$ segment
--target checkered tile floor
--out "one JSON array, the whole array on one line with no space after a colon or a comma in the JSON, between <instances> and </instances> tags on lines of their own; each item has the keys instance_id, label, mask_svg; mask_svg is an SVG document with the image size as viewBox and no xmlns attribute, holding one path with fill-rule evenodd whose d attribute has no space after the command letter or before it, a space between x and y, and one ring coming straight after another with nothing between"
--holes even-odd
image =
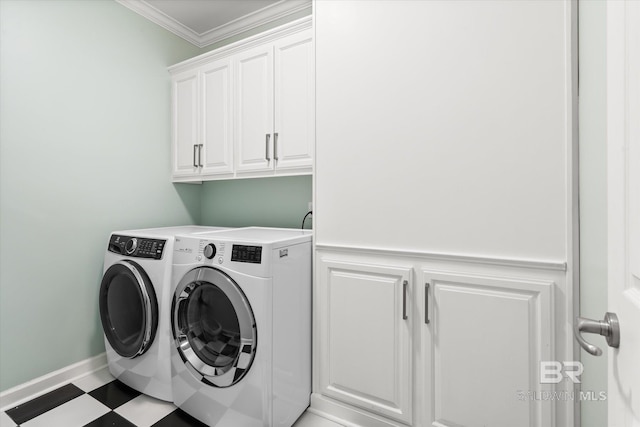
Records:
<instances>
[{"instance_id":1,"label":"checkered tile floor","mask_svg":"<svg viewBox=\"0 0 640 427\"><path fill-rule=\"evenodd\" d=\"M107 370L101 370L15 407L7 410L2 415L1 426L46 427L64 426L69 427L100 427L104 426L121 427L173 427L206 426L177 408L173 404L148 397L115 380Z\"/></svg>"},{"instance_id":2,"label":"checkered tile floor","mask_svg":"<svg viewBox=\"0 0 640 427\"><path fill-rule=\"evenodd\" d=\"M103 369L17 406L0 413L0 427L106 427L192 427L207 426L176 407L171 403L158 400L142 394L114 379L107 369ZM294 427L336 427L339 425L311 414L304 414Z\"/></svg>"}]
</instances>

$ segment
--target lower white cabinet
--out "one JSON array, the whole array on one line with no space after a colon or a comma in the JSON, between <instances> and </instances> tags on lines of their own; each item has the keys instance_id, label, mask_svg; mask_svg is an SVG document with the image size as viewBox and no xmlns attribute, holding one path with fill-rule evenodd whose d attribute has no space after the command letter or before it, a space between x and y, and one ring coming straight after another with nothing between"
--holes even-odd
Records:
<instances>
[{"instance_id":1,"label":"lower white cabinet","mask_svg":"<svg viewBox=\"0 0 640 427\"><path fill-rule=\"evenodd\" d=\"M320 345L323 350L320 363L320 389L324 395L377 414L409 424L412 420L412 322L411 309L408 305L413 286L411 268L407 266L388 264L365 264L339 261L324 257L319 265L319 300L316 307L320 309Z\"/></svg>"},{"instance_id":2,"label":"lower white cabinet","mask_svg":"<svg viewBox=\"0 0 640 427\"><path fill-rule=\"evenodd\" d=\"M425 425L445 426L546 427L555 425L551 403L534 398L551 389L551 385L541 384L539 373L540 361L554 361L552 352L553 326L552 298L553 282L510 279L422 270L420 275L423 306L423 315L420 337L423 351L420 363L424 372L421 384Z\"/></svg>"},{"instance_id":3,"label":"lower white cabinet","mask_svg":"<svg viewBox=\"0 0 640 427\"><path fill-rule=\"evenodd\" d=\"M540 397L555 390L554 384L545 384L540 378L540 362L555 360L553 295L556 284L542 275L518 276L520 272L510 268L490 267L461 267L457 271L441 269L420 257L330 252L320 250L316 257L316 298L315 399L321 411L332 412L355 424L372 426L511 427L556 427L555 403Z\"/></svg>"}]
</instances>

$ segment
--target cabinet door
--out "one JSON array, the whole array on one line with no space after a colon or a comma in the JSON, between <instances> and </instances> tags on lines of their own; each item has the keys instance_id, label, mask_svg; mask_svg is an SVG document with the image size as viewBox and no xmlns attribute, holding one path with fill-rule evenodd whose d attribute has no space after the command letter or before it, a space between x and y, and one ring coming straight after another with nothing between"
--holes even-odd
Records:
<instances>
[{"instance_id":1,"label":"cabinet door","mask_svg":"<svg viewBox=\"0 0 640 427\"><path fill-rule=\"evenodd\" d=\"M235 62L237 87L236 100L236 125L237 171L262 171L273 170L274 166L273 153L273 45L251 49L238 55Z\"/></svg>"},{"instance_id":2,"label":"cabinet door","mask_svg":"<svg viewBox=\"0 0 640 427\"><path fill-rule=\"evenodd\" d=\"M552 332L553 318L552 301L553 283L545 282L443 273L424 270L422 274L420 296L422 311L420 317L422 332L422 386L419 395L425 425L450 426L549 427L554 425L553 402L540 397L553 391L553 384L546 384L541 380L540 367L542 362L553 363Z\"/></svg>"},{"instance_id":3,"label":"cabinet door","mask_svg":"<svg viewBox=\"0 0 640 427\"><path fill-rule=\"evenodd\" d=\"M410 301L412 296L411 269L403 266L387 266L382 262L371 265L333 259L323 256L319 263L319 300L315 308L319 311L320 348L324 351L320 354L319 373L321 394L377 414L410 424L412 419L412 347L410 338L412 326Z\"/></svg>"},{"instance_id":4,"label":"cabinet door","mask_svg":"<svg viewBox=\"0 0 640 427\"><path fill-rule=\"evenodd\" d=\"M315 134L314 125L315 121L314 112L314 70L312 36L312 30L307 30L287 37L275 43L275 131L277 135L277 143L275 149L276 169L281 170L306 168L311 169Z\"/></svg>"},{"instance_id":5,"label":"cabinet door","mask_svg":"<svg viewBox=\"0 0 640 427\"><path fill-rule=\"evenodd\" d=\"M211 63L201 69L202 114L202 150L200 163L202 167L202 174L216 174L233 173L232 109L231 59L224 59Z\"/></svg>"},{"instance_id":6,"label":"cabinet door","mask_svg":"<svg viewBox=\"0 0 640 427\"><path fill-rule=\"evenodd\" d=\"M173 76L172 82L172 127L173 131L172 138L172 176L176 178L193 176L198 175L199 171L197 154L198 148L198 72L193 70Z\"/></svg>"}]
</instances>

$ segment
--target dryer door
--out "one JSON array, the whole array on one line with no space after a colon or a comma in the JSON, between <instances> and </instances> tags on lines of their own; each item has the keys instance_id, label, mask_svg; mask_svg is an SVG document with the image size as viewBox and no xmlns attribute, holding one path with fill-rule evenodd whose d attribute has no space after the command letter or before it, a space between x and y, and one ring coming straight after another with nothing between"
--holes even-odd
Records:
<instances>
[{"instance_id":1,"label":"dryer door","mask_svg":"<svg viewBox=\"0 0 640 427\"><path fill-rule=\"evenodd\" d=\"M209 267L199 267L188 272L177 286L172 307L172 328L176 346L183 361L200 375L202 382L218 387L228 387L240 381L249 370L255 356L257 333L254 316L247 298L238 285L222 271Z\"/></svg>"},{"instance_id":2,"label":"dryer door","mask_svg":"<svg viewBox=\"0 0 640 427\"><path fill-rule=\"evenodd\" d=\"M122 357L131 358L138 356L146 352L153 342L156 332L158 321L158 307L156 295L152 284L143 268L135 262L128 260L123 260L114 264L104 273L101 285L99 299L100 314L104 333L112 348Z\"/></svg>"}]
</instances>

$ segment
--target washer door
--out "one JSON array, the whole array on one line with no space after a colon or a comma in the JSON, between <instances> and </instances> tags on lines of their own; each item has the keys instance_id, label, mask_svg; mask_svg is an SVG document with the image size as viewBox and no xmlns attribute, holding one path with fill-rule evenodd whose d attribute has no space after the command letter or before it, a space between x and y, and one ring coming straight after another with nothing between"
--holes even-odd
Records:
<instances>
[{"instance_id":1,"label":"washer door","mask_svg":"<svg viewBox=\"0 0 640 427\"><path fill-rule=\"evenodd\" d=\"M184 362L202 376L201 382L218 387L228 387L240 381L249 370L255 356L257 334L254 316L248 300L238 285L227 275L221 271L210 267L199 267L187 273L177 287L172 306L172 329L177 348Z\"/></svg>"},{"instance_id":2,"label":"washer door","mask_svg":"<svg viewBox=\"0 0 640 427\"><path fill-rule=\"evenodd\" d=\"M133 358L145 353L152 344L155 337L158 321L158 307L156 295L153 286L144 269L134 262L129 260L122 260L109 267L103 277L100 290L99 301L100 314L104 333L112 348L122 357Z\"/></svg>"}]
</instances>

